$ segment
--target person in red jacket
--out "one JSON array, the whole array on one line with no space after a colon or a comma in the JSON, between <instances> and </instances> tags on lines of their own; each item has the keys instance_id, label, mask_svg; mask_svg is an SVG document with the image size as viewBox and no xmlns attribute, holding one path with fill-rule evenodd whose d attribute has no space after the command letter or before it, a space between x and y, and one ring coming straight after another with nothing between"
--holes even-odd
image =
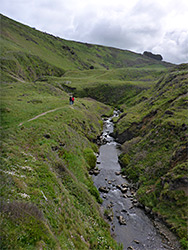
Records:
<instances>
[{"instance_id":1,"label":"person in red jacket","mask_svg":"<svg viewBox=\"0 0 188 250\"><path fill-rule=\"evenodd\" d=\"M74 100L75 100L74 96L72 96L72 104L74 104Z\"/></svg>"}]
</instances>

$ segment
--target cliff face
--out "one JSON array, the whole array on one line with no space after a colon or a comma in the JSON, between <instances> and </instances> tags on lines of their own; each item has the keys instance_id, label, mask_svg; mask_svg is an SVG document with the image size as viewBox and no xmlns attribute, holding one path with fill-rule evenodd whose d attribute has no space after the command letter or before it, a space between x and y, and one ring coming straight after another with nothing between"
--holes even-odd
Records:
<instances>
[{"instance_id":1,"label":"cliff face","mask_svg":"<svg viewBox=\"0 0 188 250\"><path fill-rule=\"evenodd\" d=\"M187 204L188 199L187 194L188 183L187 174L188 167L187 131L188 126L187 121L187 94L188 72L188 65L184 64L177 67L160 79L154 87L144 93L142 92L132 103L132 107L124 108L126 113L121 116L116 125L116 132L117 140L124 144L122 146L123 154L119 157L123 167L122 171L126 173L130 179L136 183L138 188L137 196L142 203L151 209L153 213L164 219L169 226L176 232L185 244L186 232L187 227L185 217L186 219L188 209Z\"/></svg>"}]
</instances>

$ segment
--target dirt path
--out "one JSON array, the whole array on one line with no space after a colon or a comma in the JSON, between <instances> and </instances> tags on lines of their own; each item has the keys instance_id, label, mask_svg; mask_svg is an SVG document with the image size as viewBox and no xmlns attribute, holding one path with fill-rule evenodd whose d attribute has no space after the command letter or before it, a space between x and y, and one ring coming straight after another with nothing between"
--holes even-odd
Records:
<instances>
[{"instance_id":1,"label":"dirt path","mask_svg":"<svg viewBox=\"0 0 188 250\"><path fill-rule=\"evenodd\" d=\"M19 124L19 126L22 126L24 123L32 121L38 119L40 117L52 112L54 112L63 108L64 107L60 107L52 110L47 111L36 116L26 121Z\"/></svg>"}]
</instances>

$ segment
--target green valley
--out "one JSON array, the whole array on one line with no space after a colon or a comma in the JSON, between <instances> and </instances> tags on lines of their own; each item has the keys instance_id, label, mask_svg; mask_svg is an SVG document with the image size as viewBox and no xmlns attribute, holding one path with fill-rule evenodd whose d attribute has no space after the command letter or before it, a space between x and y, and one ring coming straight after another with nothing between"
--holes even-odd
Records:
<instances>
[{"instance_id":1,"label":"green valley","mask_svg":"<svg viewBox=\"0 0 188 250\"><path fill-rule=\"evenodd\" d=\"M122 153L120 157L122 168L122 173L127 175L137 188L137 198L142 205L149 208L152 214L159 217L178 236L183 248L187 247L187 177L187 139L186 134L187 126L187 99L188 65L184 64L177 66L132 52L108 47L65 40L24 25L1 15L1 107L1 235L1 249L102 249L123 249L123 246L117 243L110 234L110 228L100 209L102 200L88 171L95 166L98 149L96 138L101 135L103 124L102 117L112 115L114 108L122 110L120 117L114 119L115 127L114 136L121 144ZM69 97L72 93L75 97L75 105L69 105Z\"/></svg>"}]
</instances>

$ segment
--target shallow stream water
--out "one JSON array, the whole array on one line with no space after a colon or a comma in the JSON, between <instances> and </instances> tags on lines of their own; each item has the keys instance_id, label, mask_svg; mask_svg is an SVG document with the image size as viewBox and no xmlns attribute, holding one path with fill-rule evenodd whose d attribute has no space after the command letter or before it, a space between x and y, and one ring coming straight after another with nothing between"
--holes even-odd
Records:
<instances>
[{"instance_id":1,"label":"shallow stream water","mask_svg":"<svg viewBox=\"0 0 188 250\"><path fill-rule=\"evenodd\" d=\"M154 225L153 221L149 218L143 209L134 206L135 198L130 184L123 175L123 178L119 173L121 169L118 159L119 152L118 145L110 135L113 131L113 123L110 118L104 121L104 127L102 136L106 143L100 146L100 151L97 160L97 167L100 171L99 174L93 177L95 186L99 189L101 197L104 200L101 208L104 212L105 210L112 211L108 221L111 227L111 232L117 242L122 243L124 248L122 249L149 250L176 249L180 249L178 243L170 242L171 234L168 239L162 234L159 231ZM121 187L127 188L126 193ZM114 116L119 115L115 111Z\"/></svg>"}]
</instances>

